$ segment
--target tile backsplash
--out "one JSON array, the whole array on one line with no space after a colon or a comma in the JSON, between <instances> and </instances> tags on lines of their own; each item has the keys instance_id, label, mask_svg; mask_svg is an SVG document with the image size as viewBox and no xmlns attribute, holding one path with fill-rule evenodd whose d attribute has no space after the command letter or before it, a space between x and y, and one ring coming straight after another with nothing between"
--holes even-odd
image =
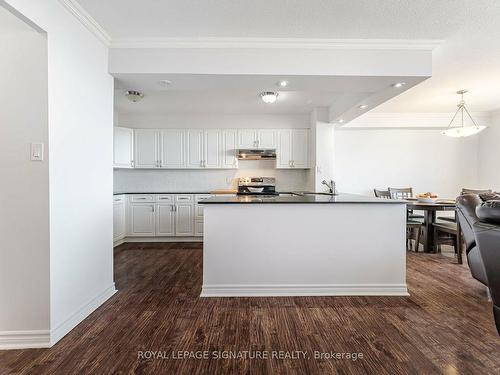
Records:
<instances>
[{"instance_id":1,"label":"tile backsplash","mask_svg":"<svg viewBox=\"0 0 500 375\"><path fill-rule=\"evenodd\" d=\"M276 177L277 191L286 191L307 190L309 170L283 170L274 168L274 161L240 161L239 169L231 170L159 170L129 169L114 169L114 192L131 192L208 191L216 189L227 189L236 187L238 177L245 176L253 176Z\"/></svg>"}]
</instances>

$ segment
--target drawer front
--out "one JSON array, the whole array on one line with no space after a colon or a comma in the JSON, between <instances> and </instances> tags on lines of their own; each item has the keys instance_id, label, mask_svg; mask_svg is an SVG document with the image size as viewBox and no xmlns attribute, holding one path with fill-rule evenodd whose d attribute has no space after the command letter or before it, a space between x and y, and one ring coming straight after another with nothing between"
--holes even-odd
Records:
<instances>
[{"instance_id":1,"label":"drawer front","mask_svg":"<svg viewBox=\"0 0 500 375\"><path fill-rule=\"evenodd\" d=\"M116 195L114 196L113 197L113 202L114 204L118 204L124 202L125 200L125 196L123 195Z\"/></svg>"},{"instance_id":2,"label":"drawer front","mask_svg":"<svg viewBox=\"0 0 500 375\"><path fill-rule=\"evenodd\" d=\"M130 202L136 203L153 202L155 201L155 195L153 194L132 194L134 195L130 195Z\"/></svg>"},{"instance_id":3,"label":"drawer front","mask_svg":"<svg viewBox=\"0 0 500 375\"><path fill-rule=\"evenodd\" d=\"M165 195L161 194L157 196L157 201L160 202L174 202L174 196L172 195Z\"/></svg>"},{"instance_id":4,"label":"drawer front","mask_svg":"<svg viewBox=\"0 0 500 375\"><path fill-rule=\"evenodd\" d=\"M196 195L195 196L195 200L197 203L202 200L205 199L209 198L212 196L209 194L198 194Z\"/></svg>"},{"instance_id":5,"label":"drawer front","mask_svg":"<svg viewBox=\"0 0 500 375\"><path fill-rule=\"evenodd\" d=\"M183 194L181 195L176 195L175 197L175 201L178 202L188 203L193 202L193 195L187 194Z\"/></svg>"}]
</instances>

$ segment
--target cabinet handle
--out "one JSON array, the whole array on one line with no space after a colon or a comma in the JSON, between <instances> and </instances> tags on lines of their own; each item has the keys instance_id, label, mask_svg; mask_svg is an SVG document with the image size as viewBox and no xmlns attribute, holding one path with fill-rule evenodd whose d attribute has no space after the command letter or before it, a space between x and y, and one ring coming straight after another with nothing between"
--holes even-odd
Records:
<instances>
[{"instance_id":1,"label":"cabinet handle","mask_svg":"<svg viewBox=\"0 0 500 375\"><path fill-rule=\"evenodd\" d=\"M130 163L131 167L135 167L134 159L133 161L132 159Z\"/></svg>"},{"instance_id":2,"label":"cabinet handle","mask_svg":"<svg viewBox=\"0 0 500 375\"><path fill-rule=\"evenodd\" d=\"M148 198L143 197L139 197L135 199L140 200L144 200Z\"/></svg>"},{"instance_id":3,"label":"cabinet handle","mask_svg":"<svg viewBox=\"0 0 500 375\"><path fill-rule=\"evenodd\" d=\"M170 205L170 211L173 212L174 210L174 205Z\"/></svg>"},{"instance_id":4,"label":"cabinet handle","mask_svg":"<svg viewBox=\"0 0 500 375\"><path fill-rule=\"evenodd\" d=\"M152 212L155 212L155 207L153 204L152 208Z\"/></svg>"},{"instance_id":5,"label":"cabinet handle","mask_svg":"<svg viewBox=\"0 0 500 375\"><path fill-rule=\"evenodd\" d=\"M295 167L294 162L294 160L292 160L291 163L292 163L292 167Z\"/></svg>"}]
</instances>

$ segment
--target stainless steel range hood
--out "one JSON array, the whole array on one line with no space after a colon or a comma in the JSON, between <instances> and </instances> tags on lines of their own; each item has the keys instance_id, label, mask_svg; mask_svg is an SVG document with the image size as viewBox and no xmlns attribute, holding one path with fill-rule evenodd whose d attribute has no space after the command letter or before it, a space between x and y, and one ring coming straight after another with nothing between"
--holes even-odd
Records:
<instances>
[{"instance_id":1,"label":"stainless steel range hood","mask_svg":"<svg viewBox=\"0 0 500 375\"><path fill-rule=\"evenodd\" d=\"M237 158L240 160L275 160L276 158L276 150L274 149L239 149L238 151Z\"/></svg>"}]
</instances>

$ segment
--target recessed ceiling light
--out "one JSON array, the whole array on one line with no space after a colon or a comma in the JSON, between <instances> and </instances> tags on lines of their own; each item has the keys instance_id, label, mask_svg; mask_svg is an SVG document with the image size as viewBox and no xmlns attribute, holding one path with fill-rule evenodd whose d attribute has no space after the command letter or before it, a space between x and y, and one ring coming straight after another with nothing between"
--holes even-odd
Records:
<instances>
[{"instance_id":1,"label":"recessed ceiling light","mask_svg":"<svg viewBox=\"0 0 500 375\"><path fill-rule=\"evenodd\" d=\"M398 82L392 85L394 86L392 87L396 88L400 88L404 86L405 84L406 86L406 82Z\"/></svg>"},{"instance_id":2,"label":"recessed ceiling light","mask_svg":"<svg viewBox=\"0 0 500 375\"><path fill-rule=\"evenodd\" d=\"M344 119L338 119L338 123L343 123L344 121Z\"/></svg>"},{"instance_id":3,"label":"recessed ceiling light","mask_svg":"<svg viewBox=\"0 0 500 375\"><path fill-rule=\"evenodd\" d=\"M135 103L143 99L144 98L144 94L138 91L132 90L128 90L130 91L126 91L125 96L131 101Z\"/></svg>"},{"instance_id":4,"label":"recessed ceiling light","mask_svg":"<svg viewBox=\"0 0 500 375\"><path fill-rule=\"evenodd\" d=\"M168 86L172 84L172 81L165 79L163 79L159 81L160 84L164 86Z\"/></svg>"},{"instance_id":5,"label":"recessed ceiling light","mask_svg":"<svg viewBox=\"0 0 500 375\"><path fill-rule=\"evenodd\" d=\"M363 104L358 107L358 108L363 110L364 109L368 108L368 105L364 104Z\"/></svg>"},{"instance_id":6,"label":"recessed ceiling light","mask_svg":"<svg viewBox=\"0 0 500 375\"><path fill-rule=\"evenodd\" d=\"M286 87L288 85L288 81L284 80L282 80L278 82L278 86L282 87Z\"/></svg>"},{"instance_id":7,"label":"recessed ceiling light","mask_svg":"<svg viewBox=\"0 0 500 375\"><path fill-rule=\"evenodd\" d=\"M273 103L277 100L278 96L278 93L269 91L267 92L262 92L260 95L261 99L266 103Z\"/></svg>"}]
</instances>

